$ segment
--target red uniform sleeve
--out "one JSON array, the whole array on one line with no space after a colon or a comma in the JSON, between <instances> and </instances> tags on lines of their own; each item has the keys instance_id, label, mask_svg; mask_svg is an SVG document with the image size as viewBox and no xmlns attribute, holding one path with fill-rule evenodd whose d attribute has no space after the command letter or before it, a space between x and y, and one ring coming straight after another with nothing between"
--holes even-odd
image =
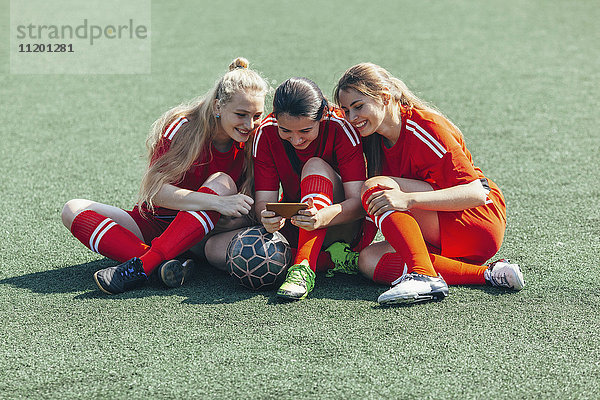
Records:
<instances>
[{"instance_id":1,"label":"red uniform sleeve","mask_svg":"<svg viewBox=\"0 0 600 400\"><path fill-rule=\"evenodd\" d=\"M156 144L155 148L154 148L150 163L151 165L157 160L161 157L169 150L171 143L170 141L163 137L161 137L160 141Z\"/></svg>"},{"instance_id":2,"label":"red uniform sleeve","mask_svg":"<svg viewBox=\"0 0 600 400\"><path fill-rule=\"evenodd\" d=\"M434 184L439 189L450 187L471 182L480 178L477 173L462 141L462 135L451 123L440 116L434 120L418 120L406 119L407 134L413 135L411 142L415 145L414 153L415 168L420 176L424 176L426 180Z\"/></svg>"},{"instance_id":3,"label":"red uniform sleeve","mask_svg":"<svg viewBox=\"0 0 600 400\"><path fill-rule=\"evenodd\" d=\"M163 132L160 139L154 148L150 163L152 164L169 150L172 141L175 135L181 127L184 124L188 122L188 120L186 117L180 116L167 125Z\"/></svg>"},{"instance_id":4,"label":"red uniform sleeve","mask_svg":"<svg viewBox=\"0 0 600 400\"><path fill-rule=\"evenodd\" d=\"M335 153L342 182L361 181L366 180L366 164L363 152L361 140L359 135L353 127L348 122L343 119L332 116L331 121L336 130L335 135Z\"/></svg>"},{"instance_id":5,"label":"red uniform sleeve","mask_svg":"<svg viewBox=\"0 0 600 400\"><path fill-rule=\"evenodd\" d=\"M277 129L275 125L271 125L267 122L262 124L257 131L253 145L253 153L255 184L255 191L275 191L279 190L279 177L276 168L275 162L270 148L269 135L274 133L272 131Z\"/></svg>"}]
</instances>

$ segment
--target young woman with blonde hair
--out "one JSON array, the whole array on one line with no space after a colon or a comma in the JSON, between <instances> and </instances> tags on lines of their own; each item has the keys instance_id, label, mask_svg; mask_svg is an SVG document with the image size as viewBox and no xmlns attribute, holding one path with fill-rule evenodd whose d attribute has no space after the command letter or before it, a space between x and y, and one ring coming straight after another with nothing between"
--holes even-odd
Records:
<instances>
[{"instance_id":1,"label":"young woman with blonde hair","mask_svg":"<svg viewBox=\"0 0 600 400\"><path fill-rule=\"evenodd\" d=\"M67 201L62 213L63 223L77 239L92 250L122 263L96 272L93 277L99 288L109 294L121 293L146 282L148 275L158 268L161 280L168 286L175 287L182 284L188 263L173 259L208 236L215 227L230 229L241 224L230 219L248 216L253 205L253 199L249 197L252 177L252 165L248 148L244 146L257 126L263 113L268 84L256 72L249 69L247 60L240 57L231 63L229 70L205 96L169 110L153 124L147 143L149 151L149 165L142 180L139 201L131 211L87 200L78 199ZM229 239L213 241L214 253L223 253ZM206 257L211 260L208 247Z\"/></svg>"},{"instance_id":2,"label":"young woman with blonde hair","mask_svg":"<svg viewBox=\"0 0 600 400\"><path fill-rule=\"evenodd\" d=\"M362 63L349 68L340 79L335 89L335 99L345 112L345 117L361 135L368 166L368 179L362 187L361 196L363 206L382 232L386 240L365 248L356 259L361 273L377 282L396 285L379 297L379 302L384 304L412 302L444 298L448 293L448 284L487 284L519 290L525 285L519 265L500 260L489 265L481 265L498 251L503 239L506 223L506 205L500 189L475 166L459 129L437 110L414 95L401 80L394 77L385 69L372 63Z\"/></svg>"}]
</instances>

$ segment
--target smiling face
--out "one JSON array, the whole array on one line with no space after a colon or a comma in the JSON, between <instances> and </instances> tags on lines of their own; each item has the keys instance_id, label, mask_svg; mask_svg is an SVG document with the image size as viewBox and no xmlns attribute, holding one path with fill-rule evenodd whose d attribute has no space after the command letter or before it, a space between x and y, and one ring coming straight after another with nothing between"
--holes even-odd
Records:
<instances>
[{"instance_id":1,"label":"smiling face","mask_svg":"<svg viewBox=\"0 0 600 400\"><path fill-rule=\"evenodd\" d=\"M345 118L357 129L361 136L366 137L376 132L386 117L386 106L383 99L379 100L367 96L352 88L339 91L339 99L340 105L345 113Z\"/></svg>"},{"instance_id":2,"label":"smiling face","mask_svg":"<svg viewBox=\"0 0 600 400\"><path fill-rule=\"evenodd\" d=\"M316 121L307 116L291 116L285 112L277 116L278 132L281 139L289 141L296 150L304 150L318 137L320 121Z\"/></svg>"},{"instance_id":3,"label":"smiling face","mask_svg":"<svg viewBox=\"0 0 600 400\"><path fill-rule=\"evenodd\" d=\"M218 129L217 140L224 141L231 139L237 142L246 142L252 132L259 124L262 115L264 111L264 102L265 98L264 94L256 92L244 92L240 91L232 96L231 100L225 104L215 106L215 113L220 116L218 119Z\"/></svg>"}]
</instances>

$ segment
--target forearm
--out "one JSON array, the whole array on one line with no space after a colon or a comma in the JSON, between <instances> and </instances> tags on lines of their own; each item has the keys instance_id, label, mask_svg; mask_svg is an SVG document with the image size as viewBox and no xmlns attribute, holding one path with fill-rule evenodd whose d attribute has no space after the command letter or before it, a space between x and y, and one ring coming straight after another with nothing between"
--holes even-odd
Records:
<instances>
[{"instance_id":1,"label":"forearm","mask_svg":"<svg viewBox=\"0 0 600 400\"><path fill-rule=\"evenodd\" d=\"M157 194L154 201L155 205L175 210L193 211L206 210L215 210L215 199L217 196L205 193L198 192L185 189L169 184L164 184Z\"/></svg>"},{"instance_id":2,"label":"forearm","mask_svg":"<svg viewBox=\"0 0 600 400\"><path fill-rule=\"evenodd\" d=\"M242 217L224 217L223 215L215 226L214 232L218 233L222 232L226 232L249 226L255 225L256 223L250 216L250 214Z\"/></svg>"},{"instance_id":3,"label":"forearm","mask_svg":"<svg viewBox=\"0 0 600 400\"><path fill-rule=\"evenodd\" d=\"M352 222L365 216L366 214L359 198L349 198L340 203L325 207L318 212L322 214L323 221L325 227L344 224Z\"/></svg>"},{"instance_id":4,"label":"forearm","mask_svg":"<svg viewBox=\"0 0 600 400\"><path fill-rule=\"evenodd\" d=\"M255 194L255 200L254 209L257 221L261 221L261 213L266 207L267 203L277 202L278 195L278 191L257 191Z\"/></svg>"},{"instance_id":5,"label":"forearm","mask_svg":"<svg viewBox=\"0 0 600 400\"><path fill-rule=\"evenodd\" d=\"M487 193L479 180L465 184L448 188L432 191L405 193L409 198L409 209L419 209L441 211L459 211L479 206L485 204Z\"/></svg>"}]
</instances>

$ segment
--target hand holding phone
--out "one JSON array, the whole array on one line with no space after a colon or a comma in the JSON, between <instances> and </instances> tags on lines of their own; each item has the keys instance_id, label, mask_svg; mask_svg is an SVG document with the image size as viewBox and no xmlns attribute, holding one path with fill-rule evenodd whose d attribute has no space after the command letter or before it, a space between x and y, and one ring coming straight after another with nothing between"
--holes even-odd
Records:
<instances>
[{"instance_id":1,"label":"hand holding phone","mask_svg":"<svg viewBox=\"0 0 600 400\"><path fill-rule=\"evenodd\" d=\"M290 218L298 213L298 211L303 210L308 208L308 204L304 203L266 203L266 210L269 211L275 212L275 214L284 218Z\"/></svg>"}]
</instances>

